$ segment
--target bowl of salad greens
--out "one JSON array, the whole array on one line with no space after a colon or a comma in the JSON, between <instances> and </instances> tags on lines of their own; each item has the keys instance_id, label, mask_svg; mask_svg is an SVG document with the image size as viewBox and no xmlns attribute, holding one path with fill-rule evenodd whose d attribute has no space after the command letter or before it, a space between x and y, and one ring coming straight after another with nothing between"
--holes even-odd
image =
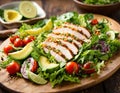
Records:
<instances>
[{"instance_id":1,"label":"bowl of salad greens","mask_svg":"<svg viewBox=\"0 0 120 93\"><path fill-rule=\"evenodd\" d=\"M120 48L120 42L119 38L120 26L117 22L107 17L99 15L87 14L79 14L75 12L69 12L59 16L53 17L49 19L40 20L37 24L31 25L24 23L22 25L16 33L12 35L5 41L4 41L0 47L1 52L0 53L0 76L3 78L0 78L0 84L1 84L10 89L18 92L22 92L27 93L30 88L29 93L36 91L36 93L54 93L79 90L96 84L106 79L110 76L117 70L120 68L120 61L119 63L120 57L118 52ZM9 76L14 77L11 79L12 83L8 81ZM21 84L23 86L15 86ZM17 79L13 78L16 77Z\"/></svg>"},{"instance_id":2,"label":"bowl of salad greens","mask_svg":"<svg viewBox=\"0 0 120 93\"><path fill-rule=\"evenodd\" d=\"M102 14L106 15L110 15L112 10L113 12L114 10L114 13L118 11L120 7L120 0L73 0L78 8L83 12L88 12Z\"/></svg>"}]
</instances>

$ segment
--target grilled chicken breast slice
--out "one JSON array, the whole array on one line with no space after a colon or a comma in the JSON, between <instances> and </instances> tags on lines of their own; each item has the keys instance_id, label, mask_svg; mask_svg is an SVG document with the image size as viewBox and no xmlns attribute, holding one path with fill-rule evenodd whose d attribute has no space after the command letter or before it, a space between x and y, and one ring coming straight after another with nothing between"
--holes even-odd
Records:
<instances>
[{"instance_id":1,"label":"grilled chicken breast slice","mask_svg":"<svg viewBox=\"0 0 120 93\"><path fill-rule=\"evenodd\" d=\"M73 29L71 30L76 30L83 33L85 35L86 35L89 39L91 35L90 35L89 31L85 28L75 25L69 23L65 23L64 25L63 23L63 27L67 27Z\"/></svg>"},{"instance_id":2,"label":"grilled chicken breast slice","mask_svg":"<svg viewBox=\"0 0 120 93\"><path fill-rule=\"evenodd\" d=\"M77 54L80 47L82 46L83 42L85 42L89 41L90 35L89 30L88 32L85 28L81 27L71 24L66 23L64 24L60 27L54 28L52 32L53 33L51 33L48 35L46 40L42 43L44 51L47 53L48 53L48 50L52 56L54 56L57 61L59 62L63 61L61 62L66 62L68 60L72 59L74 56L75 55Z\"/></svg>"},{"instance_id":3,"label":"grilled chicken breast slice","mask_svg":"<svg viewBox=\"0 0 120 93\"><path fill-rule=\"evenodd\" d=\"M44 42L43 43L44 46L48 46L53 47L60 51L64 56L65 54L65 57L69 60L73 58L73 56L69 50L70 49L68 49L65 47L56 43L52 42L46 42L48 41Z\"/></svg>"},{"instance_id":4,"label":"grilled chicken breast slice","mask_svg":"<svg viewBox=\"0 0 120 93\"><path fill-rule=\"evenodd\" d=\"M80 33L70 29L71 28L62 28L64 27L53 30L53 33L68 34L73 35L77 38L83 41L88 39L83 35Z\"/></svg>"},{"instance_id":5,"label":"grilled chicken breast slice","mask_svg":"<svg viewBox=\"0 0 120 93\"><path fill-rule=\"evenodd\" d=\"M51 52L49 53L59 62L66 62L65 58L64 58L52 50L50 50L46 48L44 48L44 51L47 53Z\"/></svg>"},{"instance_id":6,"label":"grilled chicken breast slice","mask_svg":"<svg viewBox=\"0 0 120 93\"><path fill-rule=\"evenodd\" d=\"M53 33L49 34L47 37L49 38L50 37L54 39L60 39L68 41L72 43L75 43L79 49L82 45L81 42L80 42L75 38L70 36L66 36L61 34L62 35L57 35Z\"/></svg>"}]
</instances>

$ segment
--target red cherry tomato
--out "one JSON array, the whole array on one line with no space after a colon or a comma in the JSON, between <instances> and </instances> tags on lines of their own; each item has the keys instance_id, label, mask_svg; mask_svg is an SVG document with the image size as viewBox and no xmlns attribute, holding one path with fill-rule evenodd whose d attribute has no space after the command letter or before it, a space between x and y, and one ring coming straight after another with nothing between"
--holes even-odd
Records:
<instances>
[{"instance_id":1,"label":"red cherry tomato","mask_svg":"<svg viewBox=\"0 0 120 93\"><path fill-rule=\"evenodd\" d=\"M25 37L23 41L25 45L34 40L35 40L34 36L28 36L26 37Z\"/></svg>"},{"instance_id":2,"label":"red cherry tomato","mask_svg":"<svg viewBox=\"0 0 120 93\"><path fill-rule=\"evenodd\" d=\"M14 46L16 47L20 47L24 46L23 40L19 39L21 38L16 38L16 40L14 42Z\"/></svg>"},{"instance_id":3,"label":"red cherry tomato","mask_svg":"<svg viewBox=\"0 0 120 93\"><path fill-rule=\"evenodd\" d=\"M14 44L14 42L17 38L21 38L17 35L13 35L15 36L11 36L10 39L11 43Z\"/></svg>"},{"instance_id":4,"label":"red cherry tomato","mask_svg":"<svg viewBox=\"0 0 120 93\"><path fill-rule=\"evenodd\" d=\"M79 71L79 65L75 62L68 62L65 67L67 73L71 74L75 74L73 73L77 74Z\"/></svg>"},{"instance_id":5,"label":"red cherry tomato","mask_svg":"<svg viewBox=\"0 0 120 93\"><path fill-rule=\"evenodd\" d=\"M11 46L13 45L8 45L3 48L5 49L3 49L5 54L7 54L15 49Z\"/></svg>"},{"instance_id":6,"label":"red cherry tomato","mask_svg":"<svg viewBox=\"0 0 120 93\"><path fill-rule=\"evenodd\" d=\"M38 67L38 65L36 61L34 59L33 67L31 69L32 72L36 72Z\"/></svg>"},{"instance_id":7,"label":"red cherry tomato","mask_svg":"<svg viewBox=\"0 0 120 93\"><path fill-rule=\"evenodd\" d=\"M84 64L83 67L85 69L90 69L92 64L92 62L88 62Z\"/></svg>"},{"instance_id":8,"label":"red cherry tomato","mask_svg":"<svg viewBox=\"0 0 120 93\"><path fill-rule=\"evenodd\" d=\"M13 75L20 71L20 64L18 64L18 63L14 61L10 63L6 68L6 69L10 75Z\"/></svg>"},{"instance_id":9,"label":"red cherry tomato","mask_svg":"<svg viewBox=\"0 0 120 93\"><path fill-rule=\"evenodd\" d=\"M98 20L97 19L93 19L91 22L92 25L94 25L98 24Z\"/></svg>"},{"instance_id":10,"label":"red cherry tomato","mask_svg":"<svg viewBox=\"0 0 120 93\"><path fill-rule=\"evenodd\" d=\"M83 65L83 70L84 68L85 73L90 74L95 72L94 65L92 62L88 62Z\"/></svg>"}]
</instances>

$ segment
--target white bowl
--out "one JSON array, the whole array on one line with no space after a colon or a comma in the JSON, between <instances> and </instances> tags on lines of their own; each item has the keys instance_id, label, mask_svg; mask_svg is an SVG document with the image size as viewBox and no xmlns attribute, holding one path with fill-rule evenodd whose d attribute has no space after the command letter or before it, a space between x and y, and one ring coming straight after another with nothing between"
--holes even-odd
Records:
<instances>
[{"instance_id":1,"label":"white bowl","mask_svg":"<svg viewBox=\"0 0 120 93\"><path fill-rule=\"evenodd\" d=\"M46 17L46 13L45 12L42 8L42 7L37 4L36 2L32 1L32 3L36 6L37 10L37 17L30 19L22 20L15 22L7 22L3 20L4 19L0 17L0 21L3 26L7 28L14 28L22 26L21 25L21 23L27 23L32 24L36 22L41 19L45 18ZM15 1L17 2L13 2L1 5L0 8L1 9L13 9L18 7L21 1Z\"/></svg>"}]
</instances>

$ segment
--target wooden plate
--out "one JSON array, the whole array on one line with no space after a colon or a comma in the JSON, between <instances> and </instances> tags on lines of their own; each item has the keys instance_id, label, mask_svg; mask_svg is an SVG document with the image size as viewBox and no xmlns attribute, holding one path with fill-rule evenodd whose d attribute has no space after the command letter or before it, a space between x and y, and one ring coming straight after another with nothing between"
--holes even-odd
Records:
<instances>
[{"instance_id":1,"label":"wooden plate","mask_svg":"<svg viewBox=\"0 0 120 93\"><path fill-rule=\"evenodd\" d=\"M98 75L88 78L81 79L81 82L79 84L73 83L63 82L61 85L57 86L54 88L51 87L50 83L49 83L45 85L37 85L28 80L26 80L22 78L10 78L8 74L5 69L2 69L0 72L0 85L5 88L11 91L18 92L32 93L36 92L34 93L39 93L44 92L42 93L47 93L52 92L50 93L56 92L56 93L60 92L64 93L62 92L68 92L75 91L87 88L94 85L99 83L111 76L111 75L117 71L120 67L120 61L119 63L120 57L120 53L118 53L112 57L110 61L112 62L109 62L108 60L108 64L106 66L102 71L100 75ZM117 22L110 18L100 15L95 15L96 18L99 19L107 18L110 22L110 24L109 24L111 28L115 30L120 32L120 26ZM0 50L9 43L9 39L5 40L7 41L4 41L0 47ZM1 52L0 51L0 57L4 55Z\"/></svg>"}]
</instances>

